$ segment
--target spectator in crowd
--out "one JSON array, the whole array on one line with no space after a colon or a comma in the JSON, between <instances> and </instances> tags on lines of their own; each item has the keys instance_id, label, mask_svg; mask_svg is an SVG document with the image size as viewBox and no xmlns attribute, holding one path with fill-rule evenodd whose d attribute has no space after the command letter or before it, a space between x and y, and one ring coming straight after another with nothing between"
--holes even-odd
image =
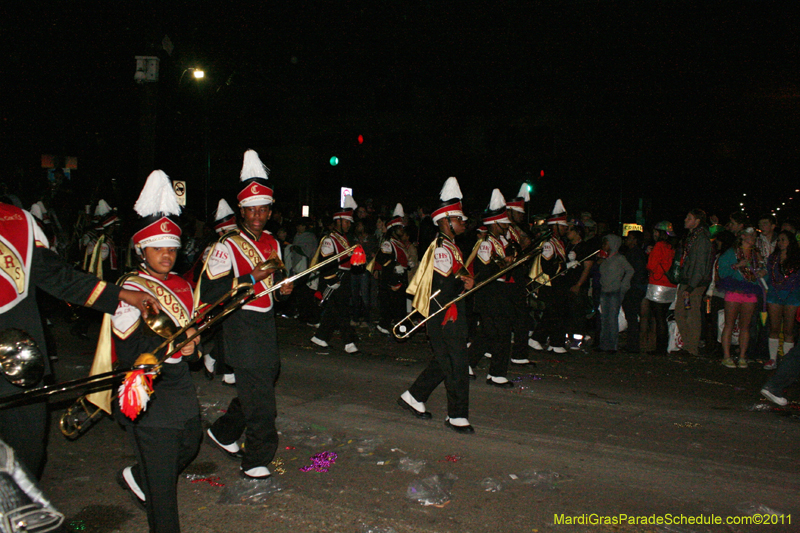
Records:
<instances>
[{"instance_id":1,"label":"spectator in crowd","mask_svg":"<svg viewBox=\"0 0 800 533\"><path fill-rule=\"evenodd\" d=\"M707 356L716 353L721 349L722 322L724 325L724 302L725 292L716 286L719 280L718 269L718 262L721 255L735 244L736 237L727 230L718 231L713 241L715 252L715 261L712 270L711 281L706 292L706 306L711 324L707 331L706 338ZM719 320L720 313L722 313L723 318Z\"/></svg>"},{"instance_id":2,"label":"spectator in crowd","mask_svg":"<svg viewBox=\"0 0 800 533\"><path fill-rule=\"evenodd\" d=\"M583 240L584 232L582 222L576 220L571 222L567 229L566 236L565 249L567 256L567 271L564 275L564 284L570 288L567 294L569 313L568 331L570 348L578 349L580 345L580 339L589 332L586 316L588 311L592 310L592 303L589 296L590 274L594 261L593 257L579 263L597 250Z\"/></svg>"},{"instance_id":3,"label":"spectator in crowd","mask_svg":"<svg viewBox=\"0 0 800 533\"><path fill-rule=\"evenodd\" d=\"M655 242L647 260L648 283L645 298L642 302L640 326L641 350L648 353L666 354L668 342L667 315L671 304L675 301L677 289L675 284L670 281L667 275L674 259L675 249L671 241L675 236L672 224L666 220L655 225L652 234Z\"/></svg>"},{"instance_id":4,"label":"spectator in crowd","mask_svg":"<svg viewBox=\"0 0 800 533\"><path fill-rule=\"evenodd\" d=\"M693 209L687 215L684 222L684 226L688 233L683 240L681 252L681 265L678 288L678 300L675 310L675 319L683 341L683 349L693 356L698 354L702 323L701 316L702 308L701 304L703 296L710 281L714 256L709 233L706 223L706 216L704 211L700 209Z\"/></svg>"},{"instance_id":5,"label":"spectator in crowd","mask_svg":"<svg viewBox=\"0 0 800 533\"><path fill-rule=\"evenodd\" d=\"M776 230L777 224L776 218L770 214L763 214L758 221L758 228L760 232L757 241L757 246L762 258L765 260L770 257L776 248L777 236Z\"/></svg>"},{"instance_id":6,"label":"spectator in crowd","mask_svg":"<svg viewBox=\"0 0 800 533\"><path fill-rule=\"evenodd\" d=\"M618 348L619 325L618 319L621 303L625 295L629 290L634 272L633 268L624 256L618 253L622 242L620 237L613 234L604 236L602 248L608 255L600 265L601 283L602 290L601 297L601 332L599 346L600 352L616 353Z\"/></svg>"},{"instance_id":7,"label":"spectator in crowd","mask_svg":"<svg viewBox=\"0 0 800 533\"><path fill-rule=\"evenodd\" d=\"M719 279L718 286L725 291L725 324L722 334L723 359L722 364L729 368L748 368L746 353L750 337L749 325L758 302L757 296L761 289L758 279L767 273L760 268L763 262L756 246L756 233L753 227L746 227L738 232L736 245L721 255L718 262ZM739 334L739 355L738 366L731 357L731 341L733 329L738 324Z\"/></svg>"},{"instance_id":8,"label":"spectator in crowd","mask_svg":"<svg viewBox=\"0 0 800 533\"><path fill-rule=\"evenodd\" d=\"M737 236L740 231L745 228L748 222L747 217L745 213L741 211L730 213L728 222L725 226L725 228L736 236Z\"/></svg>"},{"instance_id":9,"label":"spectator in crowd","mask_svg":"<svg viewBox=\"0 0 800 533\"><path fill-rule=\"evenodd\" d=\"M769 360L763 367L768 370L776 369L781 328L783 329L783 354L786 355L794 345L795 316L800 302L800 247L792 234L787 231L780 231L777 236L775 251L770 255L767 264L767 302L770 325L769 341Z\"/></svg>"},{"instance_id":10,"label":"spectator in crowd","mask_svg":"<svg viewBox=\"0 0 800 533\"><path fill-rule=\"evenodd\" d=\"M625 239L627 250L625 257L634 270L633 278L631 280L631 285L622 302L622 306L628 326L626 345L624 351L628 353L640 353L640 314L648 283L647 258L642 247L643 235L642 231L629 231Z\"/></svg>"}]
</instances>

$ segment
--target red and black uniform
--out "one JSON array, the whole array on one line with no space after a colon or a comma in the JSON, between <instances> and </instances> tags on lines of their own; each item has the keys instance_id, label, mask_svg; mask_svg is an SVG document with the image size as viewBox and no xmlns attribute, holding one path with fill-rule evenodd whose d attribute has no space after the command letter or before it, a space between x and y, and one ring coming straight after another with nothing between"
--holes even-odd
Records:
<instances>
[{"instance_id":1,"label":"red and black uniform","mask_svg":"<svg viewBox=\"0 0 800 533\"><path fill-rule=\"evenodd\" d=\"M35 340L45 357L45 377L52 374L47 354L42 323L33 288L39 288L58 298L112 314L117 307L120 288L100 281L96 277L75 270L49 249L47 240L30 213L13 206L0 203L0 331L10 328L23 329ZM38 477L43 464L47 431L47 406L44 401L0 411L0 437L15 450L20 461ZM15 394L23 390L0 378L0 396Z\"/></svg>"},{"instance_id":2,"label":"red and black uniform","mask_svg":"<svg viewBox=\"0 0 800 533\"><path fill-rule=\"evenodd\" d=\"M511 359L522 360L527 359L528 346L527 341L529 332L533 329L527 301L527 288L529 263L525 263L508 272L506 288L508 300L510 307L511 328L513 332L514 340ZM511 223L505 236L509 243L509 251L513 250L515 260L528 250L524 249L524 241L529 240L523 238L523 230Z\"/></svg>"},{"instance_id":3,"label":"red and black uniform","mask_svg":"<svg viewBox=\"0 0 800 533\"><path fill-rule=\"evenodd\" d=\"M426 323L427 330L434 353L434 357L409 389L414 399L424 403L440 383L444 382L447 394L448 417L452 419L459 418L468 418L469 404L469 381L466 342L467 344L468 327L465 303L463 299L453 304L454 309L449 309L433 318ZM431 294L441 291L434 299L430 300L429 314L435 313L445 304L456 298L464 290L464 283L455 275L464 267L464 260L460 248L447 236L441 233L429 247L420 263L420 269L432 268ZM417 276L424 275L418 271ZM433 254L432 260L428 255Z\"/></svg>"},{"instance_id":4,"label":"red and black uniform","mask_svg":"<svg viewBox=\"0 0 800 533\"><path fill-rule=\"evenodd\" d=\"M274 387L280 371L280 363L273 305L279 290L250 302L223 321L226 363L235 369L237 395L227 412L214 423L211 429L216 438L225 445L235 443L244 433L245 443L242 469L246 471L258 467L267 467L274 457L278 447L278 434L274 424L277 413ZM280 248L275 238L265 229L258 239L244 227L226 234L215 245L200 281L201 299L205 302L214 302L240 283L252 283L251 273L257 265L275 254L281 256ZM255 292L259 293L273 283L274 274L255 284Z\"/></svg>"},{"instance_id":5,"label":"red and black uniform","mask_svg":"<svg viewBox=\"0 0 800 533\"><path fill-rule=\"evenodd\" d=\"M179 352L167 359L158 377L153 380L153 392L146 409L133 421L120 412L118 398L114 400L115 419L125 427L131 439L138 463L131 468L134 478L145 494L150 530L156 532L179 531L177 484L178 477L197 455L202 438L202 428L197 397L188 363ZM170 317L177 328L183 327L191 320L193 313L193 297L191 285L180 276L170 273L165 280L156 279L141 268L136 272L121 279L122 288L149 293L157 300L162 311ZM142 353L150 353L161 344L162 339L148 331L137 309L121 301L111 321L116 356L122 367L131 367Z\"/></svg>"},{"instance_id":6,"label":"red and black uniform","mask_svg":"<svg viewBox=\"0 0 800 533\"><path fill-rule=\"evenodd\" d=\"M407 271L409 267L407 249L400 241L394 238L389 238L382 243L380 249L375 258L375 270L380 270L379 295L380 309L381 313L380 326L388 331L394 324L406 317L406 289L408 285L408 276Z\"/></svg>"},{"instance_id":7,"label":"red and black uniform","mask_svg":"<svg viewBox=\"0 0 800 533\"><path fill-rule=\"evenodd\" d=\"M559 276L551 281L549 286L541 286L538 290L538 298L545 306L541 319L532 337L542 345L549 341L550 347L563 347L566 340L567 328L569 317L568 294L570 286L565 276ZM553 236L542 244L542 252L539 260L543 274L538 280L534 278L533 283L537 286L547 278L553 278L566 268L567 256L564 244L558 237Z\"/></svg>"},{"instance_id":8,"label":"red and black uniform","mask_svg":"<svg viewBox=\"0 0 800 533\"><path fill-rule=\"evenodd\" d=\"M350 255L345 255L337 261L332 262L321 269L321 280L324 284L323 290L332 291L326 302L321 316L320 325L315 335L316 338L326 342L330 341L335 329L340 330L344 344L356 343L358 338L354 328L350 324L350 316L349 307L351 292L351 271ZM345 251L350 245L347 237L333 230L329 235L323 238L319 246L319 261Z\"/></svg>"},{"instance_id":9,"label":"red and black uniform","mask_svg":"<svg viewBox=\"0 0 800 533\"><path fill-rule=\"evenodd\" d=\"M506 377L508 368L510 353L511 319L508 284L508 273L489 283L475 293L475 310L480 316L480 328L469 349L469 363L474 369L486 352L492 354L488 375L496 377ZM490 232L479 243L477 252L471 265L474 271L476 284L481 282L495 275L506 266L505 260L508 241L503 235L496 236Z\"/></svg>"}]
</instances>

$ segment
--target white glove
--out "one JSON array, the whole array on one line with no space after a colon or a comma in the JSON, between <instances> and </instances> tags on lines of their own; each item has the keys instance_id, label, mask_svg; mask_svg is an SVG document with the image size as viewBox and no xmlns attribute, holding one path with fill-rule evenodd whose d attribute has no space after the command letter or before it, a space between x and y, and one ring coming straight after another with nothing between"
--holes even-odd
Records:
<instances>
[{"instance_id":1,"label":"white glove","mask_svg":"<svg viewBox=\"0 0 800 533\"><path fill-rule=\"evenodd\" d=\"M396 265L394 268L394 273L397 274L402 274L405 272L405 268L404 267L400 265Z\"/></svg>"},{"instance_id":2,"label":"white glove","mask_svg":"<svg viewBox=\"0 0 800 533\"><path fill-rule=\"evenodd\" d=\"M331 285L329 286L331 289L336 290L341 286L340 282L335 283L337 284Z\"/></svg>"},{"instance_id":3,"label":"white glove","mask_svg":"<svg viewBox=\"0 0 800 533\"><path fill-rule=\"evenodd\" d=\"M580 263L579 261L571 261L567 263L566 268L568 269L572 269L577 267Z\"/></svg>"}]
</instances>

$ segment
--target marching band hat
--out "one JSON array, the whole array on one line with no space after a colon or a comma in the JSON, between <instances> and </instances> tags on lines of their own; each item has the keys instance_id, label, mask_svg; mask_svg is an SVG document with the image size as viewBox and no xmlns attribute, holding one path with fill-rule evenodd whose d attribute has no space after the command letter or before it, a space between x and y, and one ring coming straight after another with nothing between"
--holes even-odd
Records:
<instances>
[{"instance_id":1,"label":"marching band hat","mask_svg":"<svg viewBox=\"0 0 800 533\"><path fill-rule=\"evenodd\" d=\"M137 201L134 206L134 210L141 218L138 231L133 236L134 245L139 249L147 247L180 247L181 243L180 239L181 229L178 223L181 208L169 177L162 170L155 170L149 175Z\"/></svg>"},{"instance_id":2,"label":"marching band hat","mask_svg":"<svg viewBox=\"0 0 800 533\"><path fill-rule=\"evenodd\" d=\"M523 213L525 212L525 205L530 199L530 195L527 183L523 183L520 188L517 197L511 200L506 203L507 208L513 210Z\"/></svg>"},{"instance_id":3,"label":"marching band hat","mask_svg":"<svg viewBox=\"0 0 800 533\"><path fill-rule=\"evenodd\" d=\"M505 200L499 189L495 188L492 193L488 208L484 212L483 219L483 223L487 225L499 223L510 223L506 210L507 208Z\"/></svg>"},{"instance_id":4,"label":"marching band hat","mask_svg":"<svg viewBox=\"0 0 800 533\"><path fill-rule=\"evenodd\" d=\"M225 199L220 199L218 205L215 215L215 224L214 228L215 232L221 235L236 228L237 226L235 215L233 211Z\"/></svg>"},{"instance_id":5,"label":"marching band hat","mask_svg":"<svg viewBox=\"0 0 800 533\"><path fill-rule=\"evenodd\" d=\"M353 214L354 210L359 206L357 204L351 195L346 195L344 199L344 205L340 211L333 214L333 220L341 219L345 220L354 221Z\"/></svg>"},{"instance_id":6,"label":"marching band hat","mask_svg":"<svg viewBox=\"0 0 800 533\"><path fill-rule=\"evenodd\" d=\"M399 202L395 208L392 217L386 225L386 230L396 226L404 226L403 219L405 215L404 212L403 207Z\"/></svg>"},{"instance_id":7,"label":"marching band hat","mask_svg":"<svg viewBox=\"0 0 800 533\"><path fill-rule=\"evenodd\" d=\"M273 190L267 184L269 169L263 164L258 155L254 150L247 150L244 155L243 164L240 175L240 179L242 183L242 188L237 197L240 207L245 207L265 205L270 205L274 202L273 195Z\"/></svg>"},{"instance_id":8,"label":"marching band hat","mask_svg":"<svg viewBox=\"0 0 800 533\"><path fill-rule=\"evenodd\" d=\"M455 177L449 177L446 181L440 193L440 198L441 202L438 208L433 211L432 216L433 223L435 224L442 218L454 216L461 217L465 222L468 218L464 215L461 201L462 195L459 185Z\"/></svg>"},{"instance_id":9,"label":"marching band hat","mask_svg":"<svg viewBox=\"0 0 800 533\"><path fill-rule=\"evenodd\" d=\"M547 225L560 225L567 226L567 214L561 199L558 199L556 202L551 215L547 220Z\"/></svg>"}]
</instances>

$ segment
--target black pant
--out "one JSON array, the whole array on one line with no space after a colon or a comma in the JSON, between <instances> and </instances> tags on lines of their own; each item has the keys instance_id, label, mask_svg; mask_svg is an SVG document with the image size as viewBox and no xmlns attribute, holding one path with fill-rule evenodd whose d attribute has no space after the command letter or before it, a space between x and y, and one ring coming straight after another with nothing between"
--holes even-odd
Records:
<instances>
[{"instance_id":1,"label":"black pant","mask_svg":"<svg viewBox=\"0 0 800 533\"><path fill-rule=\"evenodd\" d=\"M350 324L350 314L351 278L349 273L345 273L340 282L339 288L335 290L326 303L322 313L320 324L315 336L319 339L328 342L331 338L335 329L339 329L345 344L353 343L357 342L358 338L354 329Z\"/></svg>"},{"instance_id":2,"label":"black pant","mask_svg":"<svg viewBox=\"0 0 800 533\"><path fill-rule=\"evenodd\" d=\"M638 353L640 345L640 324L639 320L641 311L642 302L647 290L636 287L631 287L626 294L622 302L622 306L628 326L627 331L627 340L625 348L628 352Z\"/></svg>"},{"instance_id":3,"label":"black pant","mask_svg":"<svg viewBox=\"0 0 800 533\"><path fill-rule=\"evenodd\" d=\"M180 531L177 496L177 481L180 474L192 461L197 454L202 438L202 429L199 415L187 421L182 429L173 428L143 427L133 424L126 427L133 444L138 464L133 467L133 475L146 496L146 504L150 533L176 533Z\"/></svg>"},{"instance_id":4,"label":"black pant","mask_svg":"<svg viewBox=\"0 0 800 533\"><path fill-rule=\"evenodd\" d=\"M244 471L261 466L267 467L274 458L278 445L278 434L275 425L277 411L274 387L280 370L280 362L276 361L274 365L255 368L235 368L237 397L232 400L226 413L213 423L211 430L218 441L224 444L232 444L245 435L244 455L241 466Z\"/></svg>"},{"instance_id":5,"label":"black pant","mask_svg":"<svg viewBox=\"0 0 800 533\"><path fill-rule=\"evenodd\" d=\"M48 420L46 402L38 402L33 404L4 409L0 410L0 438L15 450L15 455L19 462L25 466L32 475L39 479L41 476L45 461Z\"/></svg>"},{"instance_id":6,"label":"black pant","mask_svg":"<svg viewBox=\"0 0 800 533\"><path fill-rule=\"evenodd\" d=\"M506 297L506 290L501 282L494 281L491 285L484 288L484 294L476 294L476 308L480 313L480 325L478 332L469 349L468 354L469 365L476 368L485 353L492 353L489 370L489 374L496 377L505 377L507 374L511 348L510 341L512 326L510 303Z\"/></svg>"},{"instance_id":7,"label":"black pant","mask_svg":"<svg viewBox=\"0 0 800 533\"><path fill-rule=\"evenodd\" d=\"M514 336L513 353L512 357L515 359L523 359L527 358L528 350L528 335L532 328L531 319L527 302L527 293L525 282L521 281L507 284L508 300L510 307L510 325Z\"/></svg>"},{"instance_id":8,"label":"black pant","mask_svg":"<svg viewBox=\"0 0 800 533\"><path fill-rule=\"evenodd\" d=\"M449 418L469 418L469 383L466 345L468 328L464 302L457 303L458 317L455 322L448 322L444 325L441 324L445 311L427 323L427 329L434 355L429 364L418 377L408 391L418 401L425 403L438 385L444 381L447 394L447 410Z\"/></svg>"},{"instance_id":9,"label":"black pant","mask_svg":"<svg viewBox=\"0 0 800 533\"><path fill-rule=\"evenodd\" d=\"M568 288L559 284L551 287L542 286L539 290L539 300L543 302L545 306L541 319L532 337L543 345L549 341L550 345L556 347L563 347L566 339L567 327L567 323L569 318L568 295Z\"/></svg>"},{"instance_id":10,"label":"black pant","mask_svg":"<svg viewBox=\"0 0 800 533\"><path fill-rule=\"evenodd\" d=\"M406 308L406 285L402 285L397 291L393 291L388 285L382 283L379 290L380 314L381 315L379 325L386 329L391 329L392 326L401 320L407 315Z\"/></svg>"}]
</instances>

